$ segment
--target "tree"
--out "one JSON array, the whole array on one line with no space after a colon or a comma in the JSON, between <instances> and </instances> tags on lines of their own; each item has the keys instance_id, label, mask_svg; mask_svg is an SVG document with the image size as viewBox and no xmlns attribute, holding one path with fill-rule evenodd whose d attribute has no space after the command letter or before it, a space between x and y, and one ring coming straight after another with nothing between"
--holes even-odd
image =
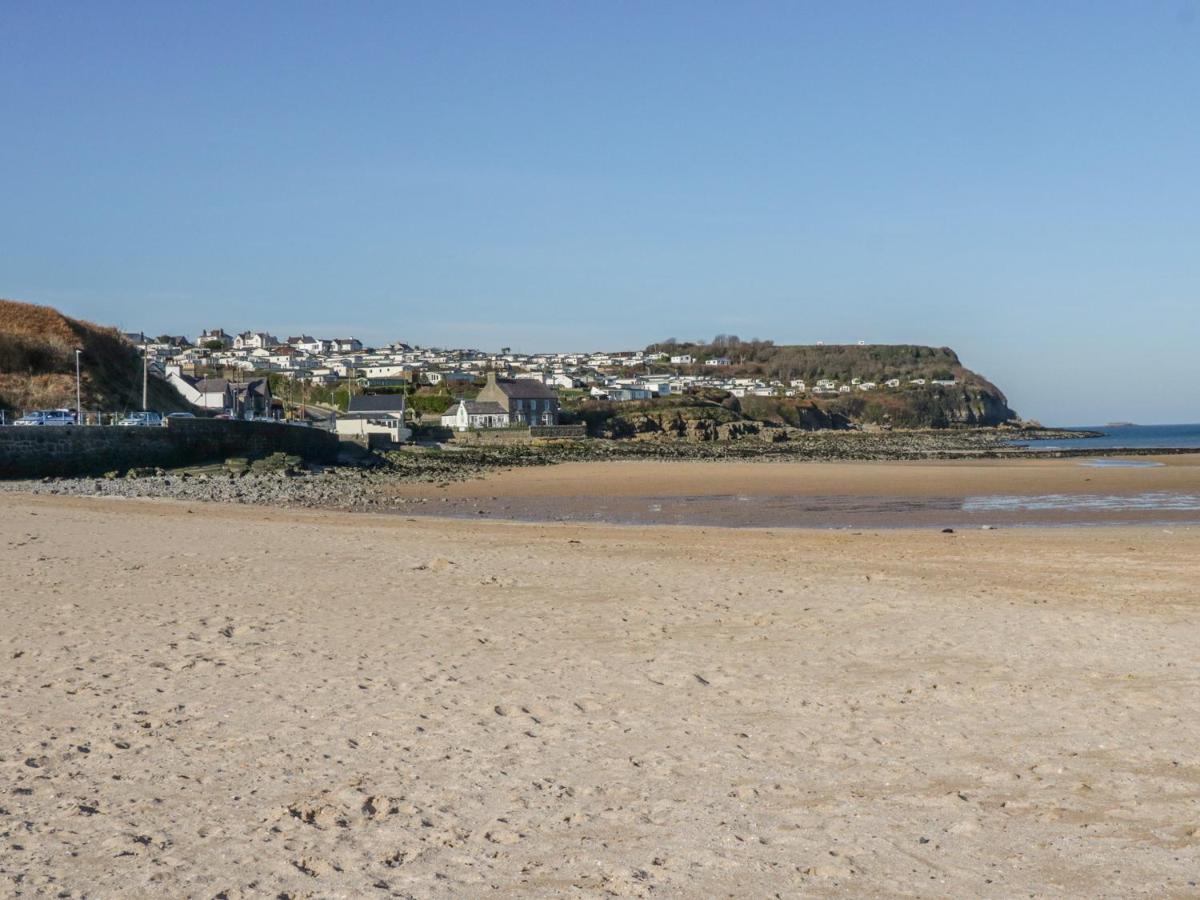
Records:
<instances>
[{"instance_id":1,"label":"tree","mask_svg":"<svg viewBox=\"0 0 1200 900\"><path fill-rule=\"evenodd\" d=\"M218 351L225 348L221 340L213 339L205 342L202 346L206 349L213 351Z\"/></svg>"}]
</instances>

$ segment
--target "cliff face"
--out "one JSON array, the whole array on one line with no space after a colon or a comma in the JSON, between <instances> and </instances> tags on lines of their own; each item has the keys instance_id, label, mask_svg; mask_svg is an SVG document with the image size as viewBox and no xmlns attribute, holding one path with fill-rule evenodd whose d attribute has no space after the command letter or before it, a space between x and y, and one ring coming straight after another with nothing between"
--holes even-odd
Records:
<instances>
[{"instance_id":1,"label":"cliff face","mask_svg":"<svg viewBox=\"0 0 1200 900\"><path fill-rule=\"evenodd\" d=\"M677 437L689 440L724 439L727 432L735 436L760 433L747 427L757 422L767 426L761 433L769 436L772 425L805 430L844 429L862 425L901 428L991 427L1019 421L1002 391L983 376L964 367L953 349L911 345L777 346L765 341L739 345L740 357L723 350L729 366L707 367L702 362L714 350L702 344L682 347L696 353L694 365L663 367L664 371L680 370L700 375L790 383L803 379L808 390L793 396L748 396L737 398L717 389L634 404L586 404L580 413L593 435L618 438ZM862 391L855 386L849 393L825 394L812 392L818 382L826 379L842 386L856 380L875 383L874 390ZM889 380L899 380L899 387L885 387ZM934 385L935 379L954 383Z\"/></svg>"},{"instance_id":2,"label":"cliff face","mask_svg":"<svg viewBox=\"0 0 1200 900\"><path fill-rule=\"evenodd\" d=\"M888 425L907 428L967 426L994 426L1017 421L1019 417L1008 405L1003 393L989 383L968 381L949 386L914 386L893 391L856 392L827 402L817 401L831 413L838 414L855 424Z\"/></svg>"},{"instance_id":3,"label":"cliff face","mask_svg":"<svg viewBox=\"0 0 1200 900\"><path fill-rule=\"evenodd\" d=\"M724 349L695 344L695 373L757 378L786 384L802 379L810 392L821 379L845 385L855 379L881 386L871 391L853 391L833 397L810 393L811 400L786 398L743 398L741 408L745 414L804 428L843 427L848 424L869 424L907 427L994 426L1018 420L1002 391L985 377L965 367L952 348L909 345L779 345L760 340ZM709 367L702 362L717 355L730 361L728 366ZM881 387L891 380L900 380L900 387L892 389ZM954 385L933 385L934 380L954 381ZM915 380L925 380L925 385L911 384Z\"/></svg>"}]
</instances>

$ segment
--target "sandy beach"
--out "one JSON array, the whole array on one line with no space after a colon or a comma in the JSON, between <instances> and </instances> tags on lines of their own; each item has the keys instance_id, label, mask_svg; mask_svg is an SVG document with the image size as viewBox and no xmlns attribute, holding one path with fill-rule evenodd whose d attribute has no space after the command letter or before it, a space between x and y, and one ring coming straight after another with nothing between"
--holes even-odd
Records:
<instances>
[{"instance_id":1,"label":"sandy beach","mask_svg":"<svg viewBox=\"0 0 1200 900\"><path fill-rule=\"evenodd\" d=\"M19 896L341 897L596 896L1195 896L1200 875L1200 717L1196 716L1200 529L1179 528L836 532L520 524L7 494L0 501L0 713L0 894ZM554 469L502 477L553 478Z\"/></svg>"},{"instance_id":2,"label":"sandy beach","mask_svg":"<svg viewBox=\"0 0 1200 900\"><path fill-rule=\"evenodd\" d=\"M585 462L514 469L491 475L486 479L435 485L424 483L397 484L394 492L408 496L570 496L592 493L619 496L727 494L766 495L790 494L819 495L961 496L995 493L1023 494L1083 491L1123 492L1200 490L1200 452L1174 455L1131 457L1124 461L1129 467L1095 467L1095 460L1076 458L834 462L646 461ZM1104 462L1122 461L1118 455Z\"/></svg>"},{"instance_id":3,"label":"sandy beach","mask_svg":"<svg viewBox=\"0 0 1200 900\"><path fill-rule=\"evenodd\" d=\"M1015 527L1031 525L1200 524L1200 453L1131 458L857 462L613 461L514 469L489 474L486 478L441 484L396 482L384 492L407 513L471 518L482 515L522 521L662 525L691 524L721 527L857 528L862 527Z\"/></svg>"}]
</instances>

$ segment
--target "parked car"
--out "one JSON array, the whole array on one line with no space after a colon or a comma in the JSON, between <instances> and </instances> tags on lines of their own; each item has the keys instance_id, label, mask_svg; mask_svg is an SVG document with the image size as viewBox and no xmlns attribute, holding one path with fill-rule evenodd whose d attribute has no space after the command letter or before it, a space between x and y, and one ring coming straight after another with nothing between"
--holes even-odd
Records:
<instances>
[{"instance_id":1,"label":"parked car","mask_svg":"<svg viewBox=\"0 0 1200 900\"><path fill-rule=\"evenodd\" d=\"M183 419L193 419L197 417L194 414L189 412L174 412L167 414L166 420Z\"/></svg>"},{"instance_id":2,"label":"parked car","mask_svg":"<svg viewBox=\"0 0 1200 900\"><path fill-rule=\"evenodd\" d=\"M140 411L130 413L116 423L122 427L142 427L161 426L163 421L160 412Z\"/></svg>"},{"instance_id":3,"label":"parked car","mask_svg":"<svg viewBox=\"0 0 1200 900\"><path fill-rule=\"evenodd\" d=\"M74 412L64 409L32 411L17 419L13 424L17 426L63 426L76 424Z\"/></svg>"}]
</instances>

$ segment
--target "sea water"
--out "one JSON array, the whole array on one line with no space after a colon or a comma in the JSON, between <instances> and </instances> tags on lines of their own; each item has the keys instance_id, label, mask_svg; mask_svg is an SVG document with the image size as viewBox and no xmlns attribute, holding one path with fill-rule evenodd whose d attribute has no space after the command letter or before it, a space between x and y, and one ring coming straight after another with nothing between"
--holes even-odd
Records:
<instances>
[{"instance_id":1,"label":"sea water","mask_svg":"<svg viewBox=\"0 0 1200 900\"><path fill-rule=\"evenodd\" d=\"M1084 449L1108 450L1113 449L1200 449L1200 424L1177 424L1173 425L1128 425L1070 426L1070 430L1099 431L1103 436L1094 438L1033 440L1025 439L1013 441L1015 445L1028 447L1035 450Z\"/></svg>"}]
</instances>

